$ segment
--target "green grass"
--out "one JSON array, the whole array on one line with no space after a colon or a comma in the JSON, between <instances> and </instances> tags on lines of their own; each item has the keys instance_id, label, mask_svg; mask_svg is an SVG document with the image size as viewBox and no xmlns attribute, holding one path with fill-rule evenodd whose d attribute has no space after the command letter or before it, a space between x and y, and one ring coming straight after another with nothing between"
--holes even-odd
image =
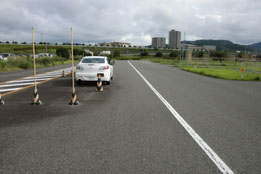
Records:
<instances>
[{"instance_id":1,"label":"green grass","mask_svg":"<svg viewBox=\"0 0 261 174\"><path fill-rule=\"evenodd\" d=\"M122 56L113 58L115 60L139 60L143 59L139 56Z\"/></svg>"},{"instance_id":2,"label":"green grass","mask_svg":"<svg viewBox=\"0 0 261 174\"><path fill-rule=\"evenodd\" d=\"M261 71L260 66L261 68L261 63L259 62L247 62L243 63L239 62L223 62L221 63L217 61L208 63L206 62L198 62L198 66L195 70L194 61L193 63L185 61L181 61L180 63L178 59L173 59L159 58L151 57L150 60L155 63L157 63L173 65L182 69L186 71L187 71L207 76L217 78L233 80L237 80L256 81L261 81ZM240 70L243 66L246 70L247 71L243 73L243 78L241 78L241 72ZM252 71L254 72L249 72Z\"/></svg>"},{"instance_id":3,"label":"green grass","mask_svg":"<svg viewBox=\"0 0 261 174\"><path fill-rule=\"evenodd\" d=\"M10 44L0 44L0 53L6 53L23 54L32 54L32 45L28 45ZM56 53L56 49L61 48L59 47L64 47L70 49L70 46L55 46L47 45L47 52L50 53ZM45 53L46 51L46 46L44 45L36 45L36 53Z\"/></svg>"},{"instance_id":4,"label":"green grass","mask_svg":"<svg viewBox=\"0 0 261 174\"><path fill-rule=\"evenodd\" d=\"M16 58L9 58L8 61L6 61L0 60L0 73L3 72L17 71L18 70L29 69L33 68L33 59L28 57L18 57ZM46 58L37 58L36 61L36 67L38 68L43 67L58 66L56 65L70 64L71 62L71 60L65 59L58 57L54 58L50 58L44 57ZM77 63L79 60L78 56L77 58L76 56L75 62Z\"/></svg>"},{"instance_id":5,"label":"green grass","mask_svg":"<svg viewBox=\"0 0 261 174\"><path fill-rule=\"evenodd\" d=\"M261 81L261 74L255 73L243 73L243 78L241 78L241 72L236 70L222 69L215 69L197 68L195 70L195 67L183 67L182 69L186 71L189 71L195 73L201 74L203 75L212 77L217 78L233 80L239 80L256 81Z\"/></svg>"}]
</instances>

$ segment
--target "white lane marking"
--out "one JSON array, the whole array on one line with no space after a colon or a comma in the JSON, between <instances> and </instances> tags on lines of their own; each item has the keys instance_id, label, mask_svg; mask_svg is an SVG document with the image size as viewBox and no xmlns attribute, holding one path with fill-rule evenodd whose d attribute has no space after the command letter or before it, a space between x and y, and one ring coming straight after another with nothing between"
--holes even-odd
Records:
<instances>
[{"instance_id":1,"label":"white lane marking","mask_svg":"<svg viewBox=\"0 0 261 174\"><path fill-rule=\"evenodd\" d=\"M4 89L0 90L0 92L6 92L22 89L20 88L7 88L9 89Z\"/></svg>"},{"instance_id":2,"label":"white lane marking","mask_svg":"<svg viewBox=\"0 0 261 174\"><path fill-rule=\"evenodd\" d=\"M23 80L19 80L9 81L5 83L7 84L14 83L27 82L34 81L33 77L32 79ZM48 80L52 78L41 78L39 79L35 79L38 81Z\"/></svg>"},{"instance_id":3,"label":"white lane marking","mask_svg":"<svg viewBox=\"0 0 261 174\"><path fill-rule=\"evenodd\" d=\"M0 88L7 87L18 86L22 86L34 84L34 82L29 82L31 83L24 83L12 84L4 85L0 85Z\"/></svg>"},{"instance_id":4,"label":"white lane marking","mask_svg":"<svg viewBox=\"0 0 261 174\"><path fill-rule=\"evenodd\" d=\"M36 76L36 78L50 78L58 76L59 75L54 76L56 75L46 75L42 76ZM34 79L34 77L30 77L32 76L24 78L22 79Z\"/></svg>"},{"instance_id":5,"label":"white lane marking","mask_svg":"<svg viewBox=\"0 0 261 174\"><path fill-rule=\"evenodd\" d=\"M169 110L172 114L180 123L187 131L198 144L208 156L215 164L219 169L222 173L227 174L234 174L234 173L223 161L214 151L193 129L179 114L168 102L168 101L164 99L164 98L149 82L132 64L128 61L128 62L132 67L140 76L146 83L151 89L165 105Z\"/></svg>"},{"instance_id":6,"label":"white lane marking","mask_svg":"<svg viewBox=\"0 0 261 174\"><path fill-rule=\"evenodd\" d=\"M33 76L29 76L20 79L3 82L0 86L0 93L4 92L15 91L21 89L22 89L23 86L26 86L34 84L34 78ZM38 84L43 81L50 80L56 77L61 76L63 71L64 71L65 74L71 73L71 68L64 68L66 69L62 69L50 72L39 74L36 77L36 83ZM19 86L19 88L13 88L11 87L16 87ZM27 81L29 83L26 83ZM25 83L23 83L24 81Z\"/></svg>"}]
</instances>

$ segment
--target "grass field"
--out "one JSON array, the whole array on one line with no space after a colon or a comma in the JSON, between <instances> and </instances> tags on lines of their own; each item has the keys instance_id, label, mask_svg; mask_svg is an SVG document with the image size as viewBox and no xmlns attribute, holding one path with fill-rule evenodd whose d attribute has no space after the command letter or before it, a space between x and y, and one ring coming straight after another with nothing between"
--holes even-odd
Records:
<instances>
[{"instance_id":1,"label":"grass field","mask_svg":"<svg viewBox=\"0 0 261 174\"><path fill-rule=\"evenodd\" d=\"M226 79L233 80L237 80L256 81L261 81L261 62L218 62L220 61L204 62L196 61L194 62L180 61L177 59L168 59L151 57L149 58L152 62L164 64L169 64L187 71L199 74L216 78ZM245 69L245 73L241 73L241 68ZM197 63L197 67L195 69L195 63Z\"/></svg>"},{"instance_id":2,"label":"grass field","mask_svg":"<svg viewBox=\"0 0 261 174\"><path fill-rule=\"evenodd\" d=\"M29 69L33 68L33 59L28 57L18 57L14 58L9 58L8 61L6 61L0 60L0 73L3 72L7 72L14 71L18 70ZM71 60L58 57L54 58L42 57L44 58L37 58L36 61L36 66L37 68L42 67L47 67L60 65L65 64L70 64L71 62ZM76 57L75 61L76 63L79 61L80 57Z\"/></svg>"},{"instance_id":3,"label":"grass field","mask_svg":"<svg viewBox=\"0 0 261 174\"><path fill-rule=\"evenodd\" d=\"M214 69L200 68L188 67L183 67L182 69L186 71L189 71L195 73L201 74L203 75L212 77L217 78L233 80L239 80L256 81L261 81L261 74L255 73L246 73L248 72L241 73L241 72L237 70L223 69Z\"/></svg>"}]
</instances>

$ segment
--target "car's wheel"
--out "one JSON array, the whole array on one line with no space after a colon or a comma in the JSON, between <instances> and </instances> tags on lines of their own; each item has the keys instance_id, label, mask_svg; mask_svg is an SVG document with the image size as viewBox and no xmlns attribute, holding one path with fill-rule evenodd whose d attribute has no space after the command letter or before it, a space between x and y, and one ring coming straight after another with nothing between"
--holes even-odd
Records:
<instances>
[{"instance_id":1,"label":"car's wheel","mask_svg":"<svg viewBox=\"0 0 261 174\"><path fill-rule=\"evenodd\" d=\"M79 80L75 82L78 84L76 85L81 85L83 83L81 82L83 81Z\"/></svg>"},{"instance_id":2,"label":"car's wheel","mask_svg":"<svg viewBox=\"0 0 261 174\"><path fill-rule=\"evenodd\" d=\"M111 83L111 81L106 81L105 83L106 85L110 85Z\"/></svg>"},{"instance_id":3,"label":"car's wheel","mask_svg":"<svg viewBox=\"0 0 261 174\"><path fill-rule=\"evenodd\" d=\"M113 76L110 78L113 79Z\"/></svg>"}]
</instances>

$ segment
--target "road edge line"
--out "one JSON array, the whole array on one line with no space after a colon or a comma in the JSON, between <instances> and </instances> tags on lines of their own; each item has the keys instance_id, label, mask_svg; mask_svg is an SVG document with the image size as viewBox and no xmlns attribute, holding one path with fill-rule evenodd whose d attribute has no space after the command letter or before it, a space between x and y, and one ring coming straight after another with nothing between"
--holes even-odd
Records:
<instances>
[{"instance_id":1,"label":"road edge line","mask_svg":"<svg viewBox=\"0 0 261 174\"><path fill-rule=\"evenodd\" d=\"M214 151L193 129L179 114L168 102L150 83L136 68L132 65L130 61L128 61L129 64L138 74L151 89L156 95L163 103L168 109L172 114L179 122L191 136L197 143L207 155L214 163L219 169L222 173L227 174L234 174L234 173L225 163Z\"/></svg>"}]
</instances>

